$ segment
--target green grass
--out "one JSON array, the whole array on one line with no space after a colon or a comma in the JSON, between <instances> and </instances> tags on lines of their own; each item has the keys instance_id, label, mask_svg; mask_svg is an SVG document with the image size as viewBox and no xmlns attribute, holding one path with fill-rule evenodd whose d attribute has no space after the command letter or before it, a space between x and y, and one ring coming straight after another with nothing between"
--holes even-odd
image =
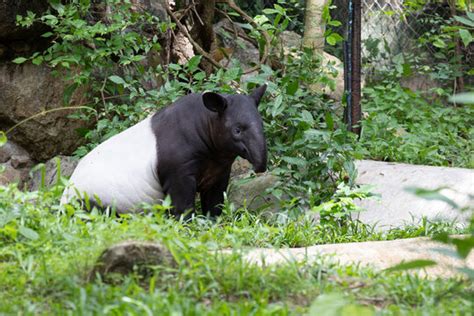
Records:
<instances>
[{"instance_id":1,"label":"green grass","mask_svg":"<svg viewBox=\"0 0 474 316\"><path fill-rule=\"evenodd\" d=\"M460 232L453 225L424 222L420 225L391 231L385 234L376 233L366 226L353 223L347 226L321 225L304 216L287 221L273 222L243 210L226 209L225 215L214 221L201 217L186 223L169 219L161 210L151 214L117 218L69 209L67 214L58 210L59 188L41 192L22 193L13 186L0 187L0 314L69 314L78 315L107 314L168 315L235 314L274 315L301 314L322 306L328 311L339 307L347 313L376 311L383 315L415 314L424 315L468 314L472 310L473 284L456 279L429 280L397 273L381 273L354 266L340 266L321 258L319 262L289 263L277 266L259 267L243 260L238 250L250 246L301 246L319 243L392 239L429 235L441 231L452 233ZM175 268L158 267L149 279L133 274L114 284L107 284L99 280L88 282L86 277L104 248L124 240L144 240L161 242L171 250L178 264ZM232 255L221 255L216 250L231 247L236 250Z\"/></svg>"}]
</instances>

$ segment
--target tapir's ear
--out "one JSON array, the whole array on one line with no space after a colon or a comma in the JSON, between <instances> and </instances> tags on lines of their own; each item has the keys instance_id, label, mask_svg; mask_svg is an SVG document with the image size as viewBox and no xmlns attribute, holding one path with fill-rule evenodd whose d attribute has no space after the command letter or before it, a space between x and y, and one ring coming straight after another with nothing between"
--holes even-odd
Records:
<instances>
[{"instance_id":1,"label":"tapir's ear","mask_svg":"<svg viewBox=\"0 0 474 316\"><path fill-rule=\"evenodd\" d=\"M250 95L255 100L257 105L261 102L260 101L264 94L267 88L267 84L264 84L254 90Z\"/></svg>"},{"instance_id":2,"label":"tapir's ear","mask_svg":"<svg viewBox=\"0 0 474 316\"><path fill-rule=\"evenodd\" d=\"M225 97L217 93L211 92L205 92L202 96L202 98L203 102L207 109L211 111L216 112L220 114L224 112L224 111L227 107L227 101Z\"/></svg>"}]
</instances>

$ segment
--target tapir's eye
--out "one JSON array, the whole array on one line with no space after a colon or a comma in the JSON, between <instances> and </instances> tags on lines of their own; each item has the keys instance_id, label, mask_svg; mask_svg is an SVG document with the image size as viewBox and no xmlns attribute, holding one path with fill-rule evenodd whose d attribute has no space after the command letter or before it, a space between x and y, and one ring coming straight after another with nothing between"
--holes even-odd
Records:
<instances>
[{"instance_id":1,"label":"tapir's eye","mask_svg":"<svg viewBox=\"0 0 474 316\"><path fill-rule=\"evenodd\" d=\"M239 136L240 136L242 132L242 128L239 126L235 126L237 127L234 127L233 131L234 135Z\"/></svg>"}]
</instances>

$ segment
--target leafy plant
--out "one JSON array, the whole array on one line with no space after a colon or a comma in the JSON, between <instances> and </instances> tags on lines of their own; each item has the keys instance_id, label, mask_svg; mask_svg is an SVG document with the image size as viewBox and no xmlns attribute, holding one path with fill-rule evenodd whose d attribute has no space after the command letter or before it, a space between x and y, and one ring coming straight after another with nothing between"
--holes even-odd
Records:
<instances>
[{"instance_id":1,"label":"leafy plant","mask_svg":"<svg viewBox=\"0 0 474 316\"><path fill-rule=\"evenodd\" d=\"M378 84L364 89L364 110L367 114L362 123L362 135L358 145L362 153L367 157L378 160L404 162L420 164L447 166L474 167L473 155L474 149L472 142L474 134L473 108L468 106L455 108L446 106L437 101L428 102L419 92L414 92L406 88L402 88L398 83L391 80L386 80Z\"/></svg>"},{"instance_id":2,"label":"leafy plant","mask_svg":"<svg viewBox=\"0 0 474 316\"><path fill-rule=\"evenodd\" d=\"M30 12L25 16L17 16L17 23L25 28L35 23L43 23L49 30L41 36L51 40L51 46L43 52L37 52L29 57L19 57L14 60L15 64L29 61L36 65L45 64L53 69L53 74L60 76L68 85L64 91L64 102L66 106L74 101L75 90L87 95L86 102L98 110L97 114L91 116L92 112L81 112L76 115L85 120L97 122L97 129L81 131L89 141L95 144L106 139L143 118L156 106L157 101L154 96L143 89L144 85L156 82L156 66L151 61L151 56L158 56L161 49L160 40L168 27L167 23L148 13L135 9L130 1L112 0L100 5L89 0L83 1L76 0L65 2L51 0L49 10L43 15L38 17ZM78 155L84 155L89 148L80 148ZM110 12L104 17L106 9L105 4Z\"/></svg>"}]
</instances>

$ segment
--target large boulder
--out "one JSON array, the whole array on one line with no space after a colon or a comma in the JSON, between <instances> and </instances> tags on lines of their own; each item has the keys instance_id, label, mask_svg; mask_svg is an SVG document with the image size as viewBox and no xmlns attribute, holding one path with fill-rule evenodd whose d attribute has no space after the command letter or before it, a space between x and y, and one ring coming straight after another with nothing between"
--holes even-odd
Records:
<instances>
[{"instance_id":1,"label":"large boulder","mask_svg":"<svg viewBox=\"0 0 474 316\"><path fill-rule=\"evenodd\" d=\"M64 81L61 76L56 77L52 75L50 69L45 65L36 66L29 63L14 66L10 61L17 56L29 56L34 52L44 50L49 44L49 40L40 36L46 31L45 25L33 24L29 29L17 27L15 23L17 15L26 15L27 11L31 11L39 16L45 12L50 4L48 0L25 1L21 0L5 0L0 3L0 130L8 130L18 124L11 132L8 137L26 149L35 161L45 161L57 155L69 155L81 144L82 138L76 131L80 128L88 128L94 123L68 118L74 110L50 111L63 107L63 100L64 90L70 83ZM147 11L163 20L167 20L166 7L166 0L132 0L135 11ZM165 53L150 51L147 59L143 63L152 66L167 62ZM111 14L107 9L104 1L95 1L94 5L104 10L92 10L90 19L107 19L107 14ZM84 89L77 89L71 100L71 105L78 105L86 102ZM143 32L144 37L153 37L156 30L144 26L139 32ZM142 85L148 88L157 88L160 84L158 77L155 81L144 81ZM165 48L168 44L168 37L164 36L160 43Z\"/></svg>"},{"instance_id":2,"label":"large boulder","mask_svg":"<svg viewBox=\"0 0 474 316\"><path fill-rule=\"evenodd\" d=\"M380 199L363 200L358 202L359 206L366 210L359 213L358 217L362 222L374 225L380 230L386 230L392 227L399 227L407 224L418 223L424 218L431 221L457 222L467 224L470 216L469 212L461 212L459 208L466 207L473 207L474 185L474 170L461 168L427 166L365 160L355 162L358 172L357 182L374 186L373 192L380 195ZM457 206L435 198L437 194L426 192L420 197L406 189L417 188L428 190L442 189L440 193L452 200Z\"/></svg>"},{"instance_id":3,"label":"large boulder","mask_svg":"<svg viewBox=\"0 0 474 316\"><path fill-rule=\"evenodd\" d=\"M4 64L0 66L0 130L8 130L18 124L9 134L8 137L26 149L34 160L43 161L59 154L71 154L81 142L82 137L75 131L79 128L89 125L86 121L67 118L74 110L60 110L38 115L43 112L63 107L63 93L66 85L60 78L54 77L46 66L37 66L26 63L21 65ZM78 90L74 99L76 104L81 103L79 92Z\"/></svg>"}]
</instances>

